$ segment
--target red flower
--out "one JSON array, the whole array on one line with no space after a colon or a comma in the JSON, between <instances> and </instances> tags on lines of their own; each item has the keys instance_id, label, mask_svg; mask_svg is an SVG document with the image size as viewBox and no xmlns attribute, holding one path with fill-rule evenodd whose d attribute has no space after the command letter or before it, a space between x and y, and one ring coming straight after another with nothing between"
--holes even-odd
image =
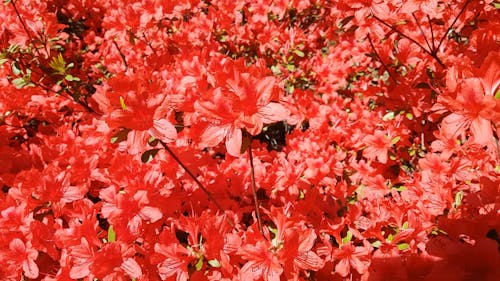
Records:
<instances>
[{"instance_id":1,"label":"red flower","mask_svg":"<svg viewBox=\"0 0 500 281\"><path fill-rule=\"evenodd\" d=\"M217 145L225 138L228 153L237 157L240 153L242 142L242 129L246 129L250 134L254 135L258 134L262 130L263 124L268 124L286 119L288 115L288 110L282 105L275 102L271 102L273 89L275 85L275 79L271 76L260 78L254 77L252 73L242 72L238 69L234 69L228 76L232 75L231 79L224 77L225 80L223 84L208 93L195 103L195 109L209 124L202 134L201 139L200 146L205 147L212 147Z\"/></svg>"},{"instance_id":2,"label":"red flower","mask_svg":"<svg viewBox=\"0 0 500 281\"><path fill-rule=\"evenodd\" d=\"M470 128L473 137L475 142L482 145L489 143L493 140L493 136L492 125L490 120L491 112L495 106L495 102L493 96L485 95L481 80L477 78L470 78L464 80L459 86L458 92L456 100L452 101L450 105L452 113L443 119L441 128L444 136L451 138L455 138L466 130Z\"/></svg>"},{"instance_id":3,"label":"red flower","mask_svg":"<svg viewBox=\"0 0 500 281\"><path fill-rule=\"evenodd\" d=\"M39 269L35 261L38 256L38 251L34 249L29 241L25 243L19 238L14 238L9 244L9 249L11 252L11 256L9 260L4 260L7 262L7 266L14 263L22 268L24 276L25 276L31 279L36 279L39 274Z\"/></svg>"},{"instance_id":4,"label":"red flower","mask_svg":"<svg viewBox=\"0 0 500 281\"><path fill-rule=\"evenodd\" d=\"M363 242L363 246L354 246L351 241L346 244L342 245L338 252L334 253L333 257L339 261L334 270L342 276L345 277L351 272L351 268L355 269L359 274L364 274L368 270L370 263L372 247L368 241L364 240Z\"/></svg>"}]
</instances>

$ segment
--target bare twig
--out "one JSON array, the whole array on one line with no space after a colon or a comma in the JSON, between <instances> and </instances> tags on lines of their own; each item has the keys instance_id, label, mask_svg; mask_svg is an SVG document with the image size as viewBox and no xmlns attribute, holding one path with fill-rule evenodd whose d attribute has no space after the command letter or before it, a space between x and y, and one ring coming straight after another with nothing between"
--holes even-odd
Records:
<instances>
[{"instance_id":1,"label":"bare twig","mask_svg":"<svg viewBox=\"0 0 500 281\"><path fill-rule=\"evenodd\" d=\"M28 28L27 28L26 24L21 16L19 11L16 5L14 0L11 0L10 4L11 3L20 22L29 39L30 39L30 43L33 44L35 51L38 55L38 56L42 57L42 56L34 44L34 40L32 35Z\"/></svg>"},{"instance_id":2,"label":"bare twig","mask_svg":"<svg viewBox=\"0 0 500 281\"><path fill-rule=\"evenodd\" d=\"M465 10L471 0L467 0L466 2L454 20L440 40L438 45L436 49L435 47L434 53L438 53L437 52L441 46L447 36L452 29L459 18Z\"/></svg>"},{"instance_id":3,"label":"bare twig","mask_svg":"<svg viewBox=\"0 0 500 281\"><path fill-rule=\"evenodd\" d=\"M445 68L446 66L439 58L437 55L437 51L433 52L424 47L424 46L414 39L408 36L399 30L395 27L389 24L375 15L373 15L374 18L381 23L392 30L393 31L399 34L400 36L409 40L413 43L417 45L419 47L426 53L437 61L439 65Z\"/></svg>"},{"instance_id":4,"label":"bare twig","mask_svg":"<svg viewBox=\"0 0 500 281\"><path fill-rule=\"evenodd\" d=\"M213 196L211 192L206 189L205 187L190 170L178 157L170 148L167 144L162 141L160 141L160 142L163 147L169 154L184 170L191 178L197 185L206 195L210 201L212 201L217 208L223 213L225 213L223 208L221 206ZM233 228L234 224L231 219L228 219L228 221Z\"/></svg>"},{"instance_id":5,"label":"bare twig","mask_svg":"<svg viewBox=\"0 0 500 281\"><path fill-rule=\"evenodd\" d=\"M433 29L432 22L428 14L427 17L427 18L429 25L431 33L431 43L432 47L431 51L434 52L435 52L436 47L435 46L435 41Z\"/></svg>"},{"instance_id":6,"label":"bare twig","mask_svg":"<svg viewBox=\"0 0 500 281\"><path fill-rule=\"evenodd\" d=\"M122 60L125 66L125 71L129 70L128 69L128 63L127 63L125 55L123 54L120 48L116 42L116 41L113 40L113 43L117 49Z\"/></svg>"},{"instance_id":7,"label":"bare twig","mask_svg":"<svg viewBox=\"0 0 500 281\"><path fill-rule=\"evenodd\" d=\"M417 18L416 17L414 12L413 11L412 15L420 31L420 32L422 35L428 47L430 52L433 52L433 49L430 44Z\"/></svg>"},{"instance_id":8,"label":"bare twig","mask_svg":"<svg viewBox=\"0 0 500 281\"><path fill-rule=\"evenodd\" d=\"M371 38L370 34L367 34L367 37L370 45L373 50L374 53L377 58L382 64L383 68L388 72L389 76L394 82L396 84L398 84L398 82L395 78L391 73L390 71L376 50L374 45L371 39Z\"/></svg>"},{"instance_id":9,"label":"bare twig","mask_svg":"<svg viewBox=\"0 0 500 281\"><path fill-rule=\"evenodd\" d=\"M260 208L256 191L255 175L254 171L254 167L252 151L252 147L251 142L252 142L252 138L250 135L250 144L248 148L248 152L250 164L251 171L251 184L252 190L255 206L256 216L259 230L262 235L264 235L261 219L260 212Z\"/></svg>"}]
</instances>

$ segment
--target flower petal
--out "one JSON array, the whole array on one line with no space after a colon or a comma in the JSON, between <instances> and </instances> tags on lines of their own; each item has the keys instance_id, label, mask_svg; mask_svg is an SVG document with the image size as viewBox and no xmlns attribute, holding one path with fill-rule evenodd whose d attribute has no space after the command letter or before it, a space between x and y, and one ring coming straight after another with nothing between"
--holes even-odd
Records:
<instances>
[{"instance_id":1,"label":"flower petal","mask_svg":"<svg viewBox=\"0 0 500 281\"><path fill-rule=\"evenodd\" d=\"M147 132L149 132L151 136L164 142L172 142L176 140L177 136L177 132L175 128L168 120L164 119L159 119L161 120L153 120L153 127Z\"/></svg>"}]
</instances>

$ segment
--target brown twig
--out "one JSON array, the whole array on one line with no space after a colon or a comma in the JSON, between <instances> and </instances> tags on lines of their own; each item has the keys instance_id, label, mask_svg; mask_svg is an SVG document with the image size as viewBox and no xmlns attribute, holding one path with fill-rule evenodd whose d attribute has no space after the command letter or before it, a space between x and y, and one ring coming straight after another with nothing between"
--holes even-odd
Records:
<instances>
[{"instance_id":1,"label":"brown twig","mask_svg":"<svg viewBox=\"0 0 500 281\"><path fill-rule=\"evenodd\" d=\"M128 63L127 63L125 55L123 54L120 48L116 42L116 41L113 40L113 43L117 49L122 60L125 66L125 71L129 70L128 69Z\"/></svg>"},{"instance_id":2,"label":"brown twig","mask_svg":"<svg viewBox=\"0 0 500 281\"><path fill-rule=\"evenodd\" d=\"M412 15L420 31L428 47L430 52L432 52L434 51L429 42L426 35L425 34L414 12L413 11Z\"/></svg>"},{"instance_id":3,"label":"brown twig","mask_svg":"<svg viewBox=\"0 0 500 281\"><path fill-rule=\"evenodd\" d=\"M170 148L165 142L161 141L160 142L163 147L169 154L184 170L191 178L197 185L206 195L210 201L212 201L217 208L224 214L224 210L221 206L213 196L211 192L206 189L205 187L190 170L178 157ZM232 220L228 219L228 221L233 228L234 226L234 222L233 224Z\"/></svg>"},{"instance_id":4,"label":"brown twig","mask_svg":"<svg viewBox=\"0 0 500 281\"><path fill-rule=\"evenodd\" d=\"M262 235L264 235L261 219L260 212L260 208L257 195L256 188L255 178L254 167L252 151L252 144L251 146L252 141L252 137L250 135L250 144L248 148L248 152L250 164L251 171L251 184L254 202L255 204L256 217L258 225L259 230Z\"/></svg>"},{"instance_id":5,"label":"brown twig","mask_svg":"<svg viewBox=\"0 0 500 281\"><path fill-rule=\"evenodd\" d=\"M34 40L32 35L28 28L27 27L22 17L21 16L19 11L16 5L14 0L11 0L10 3L11 3L18 18L26 34L30 40L30 43L33 44L35 51L38 55L38 56L42 57L42 56L34 44Z\"/></svg>"},{"instance_id":6,"label":"brown twig","mask_svg":"<svg viewBox=\"0 0 500 281\"><path fill-rule=\"evenodd\" d=\"M399 34L400 36L409 40L420 48L426 53L438 62L438 64L444 68L447 66L441 61L437 55L437 52L433 52L424 47L424 46L414 39L408 36L399 30L395 27L389 24L375 15L373 15L374 18L381 23L392 30L393 31Z\"/></svg>"},{"instance_id":7,"label":"brown twig","mask_svg":"<svg viewBox=\"0 0 500 281\"><path fill-rule=\"evenodd\" d=\"M448 35L451 30L454 26L456 22L457 22L459 18L465 10L468 5L471 1L472 0L467 0L466 2L454 20L440 40L438 45L436 49L435 47L434 53L438 53L437 52L441 46L444 41L444 40Z\"/></svg>"},{"instance_id":8,"label":"brown twig","mask_svg":"<svg viewBox=\"0 0 500 281\"><path fill-rule=\"evenodd\" d=\"M389 76L394 82L395 84L399 84L397 80L395 78L391 73L390 71L376 50L374 45L371 39L371 38L370 34L367 34L367 37L370 45L377 58L382 64L383 68L388 72Z\"/></svg>"}]
</instances>

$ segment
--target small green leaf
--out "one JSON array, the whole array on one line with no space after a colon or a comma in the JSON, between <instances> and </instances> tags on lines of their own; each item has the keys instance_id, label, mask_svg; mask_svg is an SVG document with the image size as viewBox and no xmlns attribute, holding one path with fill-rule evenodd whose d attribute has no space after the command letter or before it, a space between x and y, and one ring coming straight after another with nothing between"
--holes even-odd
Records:
<instances>
[{"instance_id":1,"label":"small green leaf","mask_svg":"<svg viewBox=\"0 0 500 281\"><path fill-rule=\"evenodd\" d=\"M127 140L128 133L132 130L125 128L123 129L122 129L116 133L115 133L111 139L111 143L113 144L115 143L119 143L123 141Z\"/></svg>"},{"instance_id":2,"label":"small green leaf","mask_svg":"<svg viewBox=\"0 0 500 281\"><path fill-rule=\"evenodd\" d=\"M408 221L405 221L402 226L401 229L404 230L408 229L409 225Z\"/></svg>"},{"instance_id":3,"label":"small green leaf","mask_svg":"<svg viewBox=\"0 0 500 281\"><path fill-rule=\"evenodd\" d=\"M294 49L294 53L298 56L301 57L301 58L305 56L304 52L303 52L300 50L296 49L295 51Z\"/></svg>"},{"instance_id":4,"label":"small green leaf","mask_svg":"<svg viewBox=\"0 0 500 281\"><path fill-rule=\"evenodd\" d=\"M410 245L407 243L400 243L402 244L398 244L398 246L397 246L400 251L405 251L403 250L409 249Z\"/></svg>"},{"instance_id":5,"label":"small green leaf","mask_svg":"<svg viewBox=\"0 0 500 281\"><path fill-rule=\"evenodd\" d=\"M4 58L0 58L0 66L4 64L5 62L10 61L8 59Z\"/></svg>"},{"instance_id":6,"label":"small green leaf","mask_svg":"<svg viewBox=\"0 0 500 281\"><path fill-rule=\"evenodd\" d=\"M353 236L352 232L348 231L347 232L346 236L342 238L342 243L345 244L346 244L351 241Z\"/></svg>"},{"instance_id":7,"label":"small green leaf","mask_svg":"<svg viewBox=\"0 0 500 281\"><path fill-rule=\"evenodd\" d=\"M299 193L299 199L304 199L305 198L305 194L303 190L300 190Z\"/></svg>"},{"instance_id":8,"label":"small green leaf","mask_svg":"<svg viewBox=\"0 0 500 281\"><path fill-rule=\"evenodd\" d=\"M500 87L496 92L494 97L496 98L494 99L500 99Z\"/></svg>"},{"instance_id":9,"label":"small green leaf","mask_svg":"<svg viewBox=\"0 0 500 281\"><path fill-rule=\"evenodd\" d=\"M20 75L22 72L17 62L12 63L12 66L11 66L13 74L18 75Z\"/></svg>"},{"instance_id":10,"label":"small green leaf","mask_svg":"<svg viewBox=\"0 0 500 281\"><path fill-rule=\"evenodd\" d=\"M401 138L400 136L395 136L397 137L394 137L391 141L392 144L396 144Z\"/></svg>"},{"instance_id":11,"label":"small green leaf","mask_svg":"<svg viewBox=\"0 0 500 281\"><path fill-rule=\"evenodd\" d=\"M203 256L201 256L198 260L195 266L196 270L199 271L202 269L203 265Z\"/></svg>"},{"instance_id":12,"label":"small green leaf","mask_svg":"<svg viewBox=\"0 0 500 281\"><path fill-rule=\"evenodd\" d=\"M21 78L17 78L13 80L12 81L13 85L18 89L22 88L25 84L26 86L26 82L22 76Z\"/></svg>"},{"instance_id":13,"label":"small green leaf","mask_svg":"<svg viewBox=\"0 0 500 281\"><path fill-rule=\"evenodd\" d=\"M281 75L282 73L278 65L274 65L270 67L272 68L271 69L274 75Z\"/></svg>"},{"instance_id":14,"label":"small green leaf","mask_svg":"<svg viewBox=\"0 0 500 281\"><path fill-rule=\"evenodd\" d=\"M382 242L378 240L376 241L375 241L372 243L370 244L375 248L379 248L382 244Z\"/></svg>"},{"instance_id":15,"label":"small green leaf","mask_svg":"<svg viewBox=\"0 0 500 281\"><path fill-rule=\"evenodd\" d=\"M412 113L406 113L406 118L409 120L413 120L414 117Z\"/></svg>"},{"instance_id":16,"label":"small green leaf","mask_svg":"<svg viewBox=\"0 0 500 281\"><path fill-rule=\"evenodd\" d=\"M141 156L141 160L143 163L147 163L153 160L155 156L158 152L161 149L152 149L144 152Z\"/></svg>"},{"instance_id":17,"label":"small green leaf","mask_svg":"<svg viewBox=\"0 0 500 281\"><path fill-rule=\"evenodd\" d=\"M293 72L295 70L295 66L292 64L287 64L286 68L287 68L288 71Z\"/></svg>"},{"instance_id":18,"label":"small green leaf","mask_svg":"<svg viewBox=\"0 0 500 281\"><path fill-rule=\"evenodd\" d=\"M395 116L395 113L391 111L390 111L383 116L383 121L393 120Z\"/></svg>"},{"instance_id":19,"label":"small green leaf","mask_svg":"<svg viewBox=\"0 0 500 281\"><path fill-rule=\"evenodd\" d=\"M125 110L127 109L127 107L124 100L122 96L119 97L120 104L122 109Z\"/></svg>"},{"instance_id":20,"label":"small green leaf","mask_svg":"<svg viewBox=\"0 0 500 281\"><path fill-rule=\"evenodd\" d=\"M456 209L461 205L464 194L464 192L462 191L460 191L456 193L454 203L454 208Z\"/></svg>"},{"instance_id":21,"label":"small green leaf","mask_svg":"<svg viewBox=\"0 0 500 281\"><path fill-rule=\"evenodd\" d=\"M211 259L213 260L209 260L208 263L211 266L217 268L221 267L221 266L220 262L216 259Z\"/></svg>"},{"instance_id":22,"label":"small green leaf","mask_svg":"<svg viewBox=\"0 0 500 281\"><path fill-rule=\"evenodd\" d=\"M53 57L50 63L49 64L50 67L58 73L60 74L64 74L66 71L66 63L61 53L59 53L57 57Z\"/></svg>"},{"instance_id":23,"label":"small green leaf","mask_svg":"<svg viewBox=\"0 0 500 281\"><path fill-rule=\"evenodd\" d=\"M81 80L77 77L75 77L69 74L68 73L65 77L66 80L69 81L79 81Z\"/></svg>"},{"instance_id":24,"label":"small green leaf","mask_svg":"<svg viewBox=\"0 0 500 281\"><path fill-rule=\"evenodd\" d=\"M112 225L110 225L108 229L108 233L107 238L108 243L111 243L116 241L116 234L114 230Z\"/></svg>"}]
</instances>

